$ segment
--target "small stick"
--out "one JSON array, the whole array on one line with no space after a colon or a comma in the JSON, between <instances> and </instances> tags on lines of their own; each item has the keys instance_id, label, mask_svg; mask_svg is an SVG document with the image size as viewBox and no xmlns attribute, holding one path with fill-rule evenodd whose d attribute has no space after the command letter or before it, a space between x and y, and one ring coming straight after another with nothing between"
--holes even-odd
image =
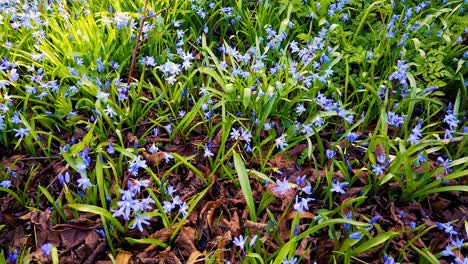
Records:
<instances>
[{"instance_id":1,"label":"small stick","mask_svg":"<svg viewBox=\"0 0 468 264\"><path fill-rule=\"evenodd\" d=\"M146 16L147 10L148 0L146 0L145 3L144 7L143 16L141 20L140 26L138 30L136 43L133 51L132 56L131 64L128 76L127 86L129 86L132 80L132 76L135 66L136 62L136 58L141 42L141 36L144 24L146 20L146 19L155 17L156 16L162 12L168 9L169 8L164 8L162 9L158 12L150 16Z\"/></svg>"}]
</instances>

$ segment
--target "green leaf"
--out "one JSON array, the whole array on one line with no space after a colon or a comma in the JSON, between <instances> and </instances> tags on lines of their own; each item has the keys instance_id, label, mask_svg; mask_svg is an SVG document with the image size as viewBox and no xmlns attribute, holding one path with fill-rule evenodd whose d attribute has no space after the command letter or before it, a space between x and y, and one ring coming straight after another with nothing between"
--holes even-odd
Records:
<instances>
[{"instance_id":1,"label":"green leaf","mask_svg":"<svg viewBox=\"0 0 468 264\"><path fill-rule=\"evenodd\" d=\"M424 249L422 250L417 248L417 247L412 244L411 243L411 248L415 250L419 255L423 257L432 264L438 264L440 263L436 256L431 253L426 249Z\"/></svg>"},{"instance_id":2,"label":"green leaf","mask_svg":"<svg viewBox=\"0 0 468 264\"><path fill-rule=\"evenodd\" d=\"M103 165L101 161L102 157L102 155L98 155L97 161L96 162L96 166L95 170L97 183L102 206L106 209L107 205L105 197L105 189L104 182L103 169Z\"/></svg>"},{"instance_id":3,"label":"green leaf","mask_svg":"<svg viewBox=\"0 0 468 264\"><path fill-rule=\"evenodd\" d=\"M239 178L239 182L244 196L245 197L249 213L249 215L252 221L256 222L256 217L255 206L253 197L249 180L247 172L245 165L240 156L237 152L233 152L234 161L235 169L237 173Z\"/></svg>"},{"instance_id":4,"label":"green leaf","mask_svg":"<svg viewBox=\"0 0 468 264\"><path fill-rule=\"evenodd\" d=\"M456 191L468 192L468 186L464 185L457 185L453 186L446 186L432 189L420 192L415 192L417 193L413 194L413 197L426 196L430 194L442 192L458 192Z\"/></svg>"},{"instance_id":5,"label":"green leaf","mask_svg":"<svg viewBox=\"0 0 468 264\"><path fill-rule=\"evenodd\" d=\"M364 252L369 250L385 242L390 239L394 236L398 234L399 233L393 232L388 232L381 234L361 244L350 253L353 255L357 255Z\"/></svg>"},{"instance_id":6,"label":"green leaf","mask_svg":"<svg viewBox=\"0 0 468 264\"><path fill-rule=\"evenodd\" d=\"M59 264L59 260L58 251L56 246L53 246L51 251L52 263L55 264Z\"/></svg>"},{"instance_id":7,"label":"green leaf","mask_svg":"<svg viewBox=\"0 0 468 264\"><path fill-rule=\"evenodd\" d=\"M249 88L244 88L243 101L244 110L245 108L246 110L248 106L249 106L251 94L251 89Z\"/></svg>"},{"instance_id":8,"label":"green leaf","mask_svg":"<svg viewBox=\"0 0 468 264\"><path fill-rule=\"evenodd\" d=\"M24 201L19 197L17 193L7 188L1 187L0 186L0 191L6 192L6 193L10 194L13 198L17 200L20 205L24 205Z\"/></svg>"},{"instance_id":9,"label":"green leaf","mask_svg":"<svg viewBox=\"0 0 468 264\"><path fill-rule=\"evenodd\" d=\"M56 211L57 211L64 221L66 221L68 220L64 212L62 207L57 204L55 200L48 191L48 190L41 186L39 186L39 189L44 195L47 199L52 205Z\"/></svg>"},{"instance_id":10,"label":"green leaf","mask_svg":"<svg viewBox=\"0 0 468 264\"><path fill-rule=\"evenodd\" d=\"M69 204L69 207L79 211L91 213L98 214L110 221L110 223L116 227L117 227L120 232L124 233L125 229L124 228L118 220L114 217L112 215L110 212L100 207L84 204Z\"/></svg>"},{"instance_id":11,"label":"green leaf","mask_svg":"<svg viewBox=\"0 0 468 264\"><path fill-rule=\"evenodd\" d=\"M379 186L380 185L383 185L384 184L396 176L395 174L389 173L385 175L380 182Z\"/></svg>"},{"instance_id":12,"label":"green leaf","mask_svg":"<svg viewBox=\"0 0 468 264\"><path fill-rule=\"evenodd\" d=\"M248 169L250 170L247 170L247 172L252 174L266 181L266 182L273 183L275 182L266 175L262 173L252 169Z\"/></svg>"},{"instance_id":13,"label":"green leaf","mask_svg":"<svg viewBox=\"0 0 468 264\"><path fill-rule=\"evenodd\" d=\"M352 220L349 220L340 218L338 219L332 219L324 221L323 222L312 227L311 227L302 233L288 241L280 250L278 254L273 263L274 264L280 264L288 254L289 250L293 245L294 244L308 236L326 227L328 227L337 224L345 224L345 223L356 226L368 226L368 224Z\"/></svg>"},{"instance_id":14,"label":"green leaf","mask_svg":"<svg viewBox=\"0 0 468 264\"><path fill-rule=\"evenodd\" d=\"M124 238L131 244L147 244L156 245L167 249L168 245L160 240L152 238L135 239L133 238Z\"/></svg>"}]
</instances>

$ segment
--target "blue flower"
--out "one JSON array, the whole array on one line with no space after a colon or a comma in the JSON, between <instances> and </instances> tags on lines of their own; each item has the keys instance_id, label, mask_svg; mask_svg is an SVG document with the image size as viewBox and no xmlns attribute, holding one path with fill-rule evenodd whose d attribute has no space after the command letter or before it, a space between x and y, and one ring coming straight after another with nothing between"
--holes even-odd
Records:
<instances>
[{"instance_id":1,"label":"blue flower","mask_svg":"<svg viewBox=\"0 0 468 264\"><path fill-rule=\"evenodd\" d=\"M355 141L358 137L358 135L357 134L353 132L349 132L346 136L346 139L350 141L351 143Z\"/></svg>"},{"instance_id":2,"label":"blue flower","mask_svg":"<svg viewBox=\"0 0 468 264\"><path fill-rule=\"evenodd\" d=\"M146 220L148 220L151 218L148 216L143 216L143 217L139 214L136 213L135 219L133 223L130 227L130 229L134 229L136 227L138 228L140 232L143 232L143 228L142 224L149 225L151 224Z\"/></svg>"},{"instance_id":3,"label":"blue flower","mask_svg":"<svg viewBox=\"0 0 468 264\"><path fill-rule=\"evenodd\" d=\"M305 187L301 188L301 191L306 194L309 195L311 195L313 191L313 189L310 183L308 183Z\"/></svg>"},{"instance_id":4,"label":"blue flower","mask_svg":"<svg viewBox=\"0 0 468 264\"><path fill-rule=\"evenodd\" d=\"M163 209L165 213L168 213L172 211L175 207L176 206L172 203L168 201L163 201Z\"/></svg>"},{"instance_id":5,"label":"blue flower","mask_svg":"<svg viewBox=\"0 0 468 264\"><path fill-rule=\"evenodd\" d=\"M18 254L18 250L16 247L13 251L9 251L8 254L8 260L12 263L16 263L16 261L18 257L19 253Z\"/></svg>"},{"instance_id":6,"label":"blue flower","mask_svg":"<svg viewBox=\"0 0 468 264\"><path fill-rule=\"evenodd\" d=\"M276 181L277 186L276 186L271 189L275 192L278 192L280 194L284 194L290 190L291 189L293 189L289 186L289 182L288 182L285 177L283 181L280 181L278 178Z\"/></svg>"},{"instance_id":7,"label":"blue flower","mask_svg":"<svg viewBox=\"0 0 468 264\"><path fill-rule=\"evenodd\" d=\"M77 180L78 184L78 187L83 188L81 189L85 190L89 187L92 187L93 185L88 177L84 176L84 177L82 176L81 178Z\"/></svg>"},{"instance_id":8,"label":"blue flower","mask_svg":"<svg viewBox=\"0 0 468 264\"><path fill-rule=\"evenodd\" d=\"M307 111L303 104L298 104L298 106L296 108L296 112L298 115L302 115L303 113Z\"/></svg>"},{"instance_id":9,"label":"blue flower","mask_svg":"<svg viewBox=\"0 0 468 264\"><path fill-rule=\"evenodd\" d=\"M346 216L347 221L348 220L352 220L352 213L353 212L349 211ZM346 230L349 230L350 226L350 224L346 223L343 224L343 225Z\"/></svg>"},{"instance_id":10,"label":"blue flower","mask_svg":"<svg viewBox=\"0 0 468 264\"><path fill-rule=\"evenodd\" d=\"M437 159L437 163L441 164L444 168L445 170L445 174L448 175L451 171L450 166L451 168L451 160L447 158L447 159L444 160L442 157L438 157Z\"/></svg>"},{"instance_id":11,"label":"blue flower","mask_svg":"<svg viewBox=\"0 0 468 264\"><path fill-rule=\"evenodd\" d=\"M327 149L326 152L327 159L331 160L336 154L337 153L333 150Z\"/></svg>"},{"instance_id":12,"label":"blue flower","mask_svg":"<svg viewBox=\"0 0 468 264\"><path fill-rule=\"evenodd\" d=\"M444 252L443 250L440 254L443 256L447 256L445 257L451 256L455 256L453 252L452 251L451 245L449 244L447 244L444 250Z\"/></svg>"},{"instance_id":13,"label":"blue flower","mask_svg":"<svg viewBox=\"0 0 468 264\"><path fill-rule=\"evenodd\" d=\"M404 124L404 120L406 117L406 115L399 116L394 113L390 111L389 113L388 111L388 119L387 121L388 125L392 126L399 127Z\"/></svg>"},{"instance_id":14,"label":"blue flower","mask_svg":"<svg viewBox=\"0 0 468 264\"><path fill-rule=\"evenodd\" d=\"M455 264L468 264L468 257L465 257L463 260L458 258L459 257L455 258Z\"/></svg>"},{"instance_id":15,"label":"blue flower","mask_svg":"<svg viewBox=\"0 0 468 264\"><path fill-rule=\"evenodd\" d=\"M20 137L21 139L26 136L29 136L28 130L29 132L30 128L21 128L19 129L12 129L16 132L15 137Z\"/></svg>"},{"instance_id":16,"label":"blue flower","mask_svg":"<svg viewBox=\"0 0 468 264\"><path fill-rule=\"evenodd\" d=\"M152 155L153 154L159 151L159 150L158 146L157 148L154 142L149 149L149 151Z\"/></svg>"},{"instance_id":17,"label":"blue flower","mask_svg":"<svg viewBox=\"0 0 468 264\"><path fill-rule=\"evenodd\" d=\"M385 254L384 257L384 264L400 264L396 262L395 262L394 258Z\"/></svg>"},{"instance_id":18,"label":"blue flower","mask_svg":"<svg viewBox=\"0 0 468 264\"><path fill-rule=\"evenodd\" d=\"M246 240L241 234L239 237L234 238L234 239L233 243L237 246L238 246L243 252L245 244Z\"/></svg>"},{"instance_id":19,"label":"blue flower","mask_svg":"<svg viewBox=\"0 0 468 264\"><path fill-rule=\"evenodd\" d=\"M334 180L332 184L332 189L331 187L330 192L336 192L344 194L345 192L343 188L345 188L350 184L347 182L340 183L339 181L335 180Z\"/></svg>"},{"instance_id":20,"label":"blue flower","mask_svg":"<svg viewBox=\"0 0 468 264\"><path fill-rule=\"evenodd\" d=\"M186 211L190 208L189 207L185 201L180 205L179 211L185 218L188 214L188 211Z\"/></svg>"},{"instance_id":21,"label":"blue flower","mask_svg":"<svg viewBox=\"0 0 468 264\"><path fill-rule=\"evenodd\" d=\"M286 142L286 136L284 134L279 137L280 138L275 139L275 143L277 148L281 149L283 151L286 149L284 148L288 146L288 144Z\"/></svg>"},{"instance_id":22,"label":"blue flower","mask_svg":"<svg viewBox=\"0 0 468 264\"><path fill-rule=\"evenodd\" d=\"M460 251L461 249L461 248L463 245L464 239L455 238L457 239L453 240L452 241L452 245L459 249Z\"/></svg>"},{"instance_id":23,"label":"blue flower","mask_svg":"<svg viewBox=\"0 0 468 264\"><path fill-rule=\"evenodd\" d=\"M112 210L113 212L113 217L117 217L121 216L126 220L128 221L130 219L130 215L132 210L137 210L139 209L139 205L137 201L135 200L123 200L116 203L119 207L119 209L117 210Z\"/></svg>"},{"instance_id":24,"label":"blue flower","mask_svg":"<svg viewBox=\"0 0 468 264\"><path fill-rule=\"evenodd\" d=\"M11 181L9 180L5 180L0 182L0 186L4 188L9 188L11 185Z\"/></svg>"},{"instance_id":25,"label":"blue flower","mask_svg":"<svg viewBox=\"0 0 468 264\"><path fill-rule=\"evenodd\" d=\"M50 243L45 243L47 244L43 244L41 247L42 251L44 254L44 255L49 256L51 252L52 248L52 244Z\"/></svg>"},{"instance_id":26,"label":"blue flower","mask_svg":"<svg viewBox=\"0 0 468 264\"><path fill-rule=\"evenodd\" d=\"M373 165L375 164L371 165L372 169L372 170L377 176L384 173L385 166L384 166L377 164Z\"/></svg>"},{"instance_id":27,"label":"blue flower","mask_svg":"<svg viewBox=\"0 0 468 264\"><path fill-rule=\"evenodd\" d=\"M292 257L289 261L288 258L285 258L282 263L283 264L293 264L297 263L298 260L297 257Z\"/></svg>"},{"instance_id":28,"label":"blue flower","mask_svg":"<svg viewBox=\"0 0 468 264\"><path fill-rule=\"evenodd\" d=\"M427 161L427 159L424 153L422 152L418 155L417 160L420 164L421 163Z\"/></svg>"},{"instance_id":29,"label":"blue flower","mask_svg":"<svg viewBox=\"0 0 468 264\"><path fill-rule=\"evenodd\" d=\"M312 198L301 198L300 201L298 195L296 195L295 202L295 203L293 206L294 209L302 214L309 209L308 207L308 203L309 201L313 201L316 199Z\"/></svg>"},{"instance_id":30,"label":"blue flower","mask_svg":"<svg viewBox=\"0 0 468 264\"><path fill-rule=\"evenodd\" d=\"M114 147L113 149L113 144L114 143L110 142L108 148L107 147L107 152L110 156L111 155L115 153Z\"/></svg>"},{"instance_id":31,"label":"blue flower","mask_svg":"<svg viewBox=\"0 0 468 264\"><path fill-rule=\"evenodd\" d=\"M371 218L371 220L367 223L370 225L372 225L378 221L381 217L382 216L378 215Z\"/></svg>"},{"instance_id":32,"label":"blue flower","mask_svg":"<svg viewBox=\"0 0 468 264\"><path fill-rule=\"evenodd\" d=\"M439 230L443 230L446 234L450 235L450 238L453 235L457 235L457 233L454 229L451 223L450 222L444 223L446 224L437 222L436 224L439 229Z\"/></svg>"},{"instance_id":33,"label":"blue flower","mask_svg":"<svg viewBox=\"0 0 468 264\"><path fill-rule=\"evenodd\" d=\"M146 162L145 160L141 160L140 156L135 156L132 161L129 161L130 166L128 170L133 176L136 176L139 168L145 168L147 167Z\"/></svg>"},{"instance_id":34,"label":"blue flower","mask_svg":"<svg viewBox=\"0 0 468 264\"><path fill-rule=\"evenodd\" d=\"M448 124L450 129L450 131L454 131L457 128L459 121L455 115L452 110L452 105L450 102L447 108L447 113L444 118L444 123Z\"/></svg>"},{"instance_id":35,"label":"blue flower","mask_svg":"<svg viewBox=\"0 0 468 264\"><path fill-rule=\"evenodd\" d=\"M423 121L421 120L419 120L418 124L412 129L412 133L410 135L408 139L408 142L413 145L414 145L418 144L420 139L422 136L421 132L421 128Z\"/></svg>"},{"instance_id":36,"label":"blue flower","mask_svg":"<svg viewBox=\"0 0 468 264\"><path fill-rule=\"evenodd\" d=\"M296 180L296 184L299 186L304 184L305 182L306 175L302 175L304 176L299 176Z\"/></svg>"},{"instance_id":37,"label":"blue flower","mask_svg":"<svg viewBox=\"0 0 468 264\"><path fill-rule=\"evenodd\" d=\"M149 180L144 180L132 179L133 185L131 185L129 189L135 193L137 194L140 193L141 188L145 188L149 186Z\"/></svg>"},{"instance_id":38,"label":"blue flower","mask_svg":"<svg viewBox=\"0 0 468 264\"><path fill-rule=\"evenodd\" d=\"M362 236L361 232L358 231L358 232L353 233L349 235L349 238L355 240L359 240L363 237Z\"/></svg>"}]
</instances>

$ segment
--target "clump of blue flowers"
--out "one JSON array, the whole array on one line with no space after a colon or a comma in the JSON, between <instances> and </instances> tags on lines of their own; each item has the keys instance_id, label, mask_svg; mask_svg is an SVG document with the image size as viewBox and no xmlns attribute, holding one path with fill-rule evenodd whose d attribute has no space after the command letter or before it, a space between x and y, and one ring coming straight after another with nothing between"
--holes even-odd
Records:
<instances>
[{"instance_id":1,"label":"clump of blue flowers","mask_svg":"<svg viewBox=\"0 0 468 264\"><path fill-rule=\"evenodd\" d=\"M113 217L123 217L124 220L129 221L132 216L134 217L133 223L130 227L131 229L138 228L142 233L143 229L143 224L147 225L151 224L148 221L151 217L142 215L153 207L150 205L154 203L151 197L137 199L143 189L149 186L149 180L130 179L127 185L127 190L121 189L120 188L119 192L121 196L121 200L117 202L118 209L114 210L110 209L113 213Z\"/></svg>"}]
</instances>

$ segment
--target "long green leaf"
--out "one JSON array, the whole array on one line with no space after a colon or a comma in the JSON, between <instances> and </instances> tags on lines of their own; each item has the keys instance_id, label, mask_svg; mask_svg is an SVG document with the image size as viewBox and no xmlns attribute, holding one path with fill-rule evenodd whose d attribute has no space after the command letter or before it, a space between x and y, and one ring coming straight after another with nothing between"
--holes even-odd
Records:
<instances>
[{"instance_id":1,"label":"long green leaf","mask_svg":"<svg viewBox=\"0 0 468 264\"><path fill-rule=\"evenodd\" d=\"M299 241L312 234L326 227L331 226L337 224L345 224L345 223L356 226L368 226L368 224L352 220L343 219L339 218L341 219L333 219L327 220L323 222L308 229L302 233L288 241L280 250L280 251L274 261L273 264L280 264L288 254L289 250L293 243L297 243L297 241Z\"/></svg>"},{"instance_id":2,"label":"long green leaf","mask_svg":"<svg viewBox=\"0 0 468 264\"><path fill-rule=\"evenodd\" d=\"M44 195L47 199L52 205L62 218L65 221L67 221L67 218L64 212L62 207L57 204L54 199L48 191L48 190L41 186L39 186L39 189Z\"/></svg>"},{"instance_id":3,"label":"long green leaf","mask_svg":"<svg viewBox=\"0 0 468 264\"><path fill-rule=\"evenodd\" d=\"M424 196L435 193L444 192L450 192L448 191L454 192L459 191L468 192L468 186L464 185L457 185L453 186L446 186L432 189L421 192L417 192L414 194L412 195L415 197Z\"/></svg>"},{"instance_id":4,"label":"long green leaf","mask_svg":"<svg viewBox=\"0 0 468 264\"><path fill-rule=\"evenodd\" d=\"M118 228L119 231L123 233L125 230L124 228L118 220L112 216L112 214L108 211L100 207L95 206L91 205L81 204L69 204L69 207L76 210L84 212L95 213L93 214L98 214L110 221L111 224Z\"/></svg>"},{"instance_id":5,"label":"long green leaf","mask_svg":"<svg viewBox=\"0 0 468 264\"><path fill-rule=\"evenodd\" d=\"M152 238L135 239L133 238L124 238L131 244L147 244L156 245L167 249L168 245L160 240Z\"/></svg>"},{"instance_id":6,"label":"long green leaf","mask_svg":"<svg viewBox=\"0 0 468 264\"><path fill-rule=\"evenodd\" d=\"M255 206L253 197L249 180L247 170L246 171L245 165L242 159L238 153L234 152L233 151L234 163L235 169L238 175L239 181L241 188L243 194L246 200L247 205L249 213L249 215L252 221L256 222L256 217Z\"/></svg>"},{"instance_id":7,"label":"long green leaf","mask_svg":"<svg viewBox=\"0 0 468 264\"><path fill-rule=\"evenodd\" d=\"M353 255L357 255L373 248L385 242L390 239L394 236L398 234L399 233L393 232L388 232L381 234L363 243L356 248L350 253Z\"/></svg>"},{"instance_id":8,"label":"long green leaf","mask_svg":"<svg viewBox=\"0 0 468 264\"><path fill-rule=\"evenodd\" d=\"M415 246L412 244L411 243L411 248L416 251L419 255L423 257L432 264L436 264L440 263L438 259L431 253L428 251L424 249L424 250L419 249Z\"/></svg>"}]
</instances>

